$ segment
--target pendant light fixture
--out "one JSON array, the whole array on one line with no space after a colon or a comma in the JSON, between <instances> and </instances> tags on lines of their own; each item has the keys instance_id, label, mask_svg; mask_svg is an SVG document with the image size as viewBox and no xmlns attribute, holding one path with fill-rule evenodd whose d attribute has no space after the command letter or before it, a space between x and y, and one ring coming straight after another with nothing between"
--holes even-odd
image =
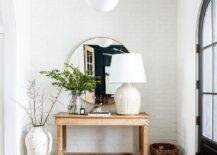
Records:
<instances>
[{"instance_id":1,"label":"pendant light fixture","mask_svg":"<svg viewBox=\"0 0 217 155\"><path fill-rule=\"evenodd\" d=\"M120 0L86 0L87 3L96 10L100 12L106 12L110 11L116 7L119 1Z\"/></svg>"},{"instance_id":2,"label":"pendant light fixture","mask_svg":"<svg viewBox=\"0 0 217 155\"><path fill-rule=\"evenodd\" d=\"M113 42L113 40L112 39L104 38L106 39L102 39L99 43L99 46L103 48L106 48L110 46Z\"/></svg>"}]
</instances>

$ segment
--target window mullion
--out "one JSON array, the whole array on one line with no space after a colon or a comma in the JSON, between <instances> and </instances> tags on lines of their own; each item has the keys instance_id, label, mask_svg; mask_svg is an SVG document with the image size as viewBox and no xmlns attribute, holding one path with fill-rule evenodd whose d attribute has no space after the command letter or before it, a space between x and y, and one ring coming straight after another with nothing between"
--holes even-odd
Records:
<instances>
[{"instance_id":1,"label":"window mullion","mask_svg":"<svg viewBox=\"0 0 217 155\"><path fill-rule=\"evenodd\" d=\"M215 1L213 0L210 2L212 3L211 6L211 22L212 26L211 24L212 28L212 93L216 92L215 91L215 86L214 84L215 80L214 82L215 78L215 50L214 52L215 48L214 41L215 29L214 25L215 21L215 4L214 6ZM213 109L214 105L214 93L212 96L212 140L215 140L213 139L214 137L214 107Z\"/></svg>"}]
</instances>

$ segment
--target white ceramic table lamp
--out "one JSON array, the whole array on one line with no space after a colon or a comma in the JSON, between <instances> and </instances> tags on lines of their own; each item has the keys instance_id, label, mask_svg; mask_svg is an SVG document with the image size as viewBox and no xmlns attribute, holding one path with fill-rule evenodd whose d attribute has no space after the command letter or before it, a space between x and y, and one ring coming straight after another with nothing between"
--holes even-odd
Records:
<instances>
[{"instance_id":1,"label":"white ceramic table lamp","mask_svg":"<svg viewBox=\"0 0 217 155\"><path fill-rule=\"evenodd\" d=\"M114 83L123 83L122 86L117 89L115 96L115 100L117 108L117 113L120 114L126 114L124 115L133 114L137 114L140 112L141 100L141 96L139 91L134 87L133 87L132 83L145 83L146 81L146 77L142 58L141 54L138 54L128 53L126 54L116 54L112 56L111 66L110 71L110 75L109 82Z\"/></svg>"}]
</instances>

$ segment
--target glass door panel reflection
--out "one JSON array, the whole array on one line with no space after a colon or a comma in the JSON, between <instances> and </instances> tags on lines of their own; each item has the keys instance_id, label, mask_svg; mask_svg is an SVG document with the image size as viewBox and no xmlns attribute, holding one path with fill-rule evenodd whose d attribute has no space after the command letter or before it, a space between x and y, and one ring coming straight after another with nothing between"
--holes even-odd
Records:
<instances>
[{"instance_id":1,"label":"glass door panel reflection","mask_svg":"<svg viewBox=\"0 0 217 155\"><path fill-rule=\"evenodd\" d=\"M202 118L203 122L202 131L203 136L207 138L212 139L212 95L203 95L203 103L202 107L203 105Z\"/></svg>"},{"instance_id":2,"label":"glass door panel reflection","mask_svg":"<svg viewBox=\"0 0 217 155\"><path fill-rule=\"evenodd\" d=\"M210 2L207 9L204 19L203 30L203 47L204 47L212 43L212 7L211 2Z\"/></svg>"},{"instance_id":3,"label":"glass door panel reflection","mask_svg":"<svg viewBox=\"0 0 217 155\"><path fill-rule=\"evenodd\" d=\"M212 71L213 73L212 68L213 68L212 65L213 67L212 62L212 47L210 47L204 50L203 51L203 92L212 92L212 80L213 78Z\"/></svg>"},{"instance_id":4,"label":"glass door panel reflection","mask_svg":"<svg viewBox=\"0 0 217 155\"><path fill-rule=\"evenodd\" d=\"M217 93L217 45L216 45L212 48L214 48L213 57L214 64L213 68L214 66L213 71L213 75L214 73L213 78L214 78L213 85L213 89L214 93Z\"/></svg>"},{"instance_id":5,"label":"glass door panel reflection","mask_svg":"<svg viewBox=\"0 0 217 155\"><path fill-rule=\"evenodd\" d=\"M213 111L213 141L217 142L217 95L214 96Z\"/></svg>"},{"instance_id":6,"label":"glass door panel reflection","mask_svg":"<svg viewBox=\"0 0 217 155\"><path fill-rule=\"evenodd\" d=\"M213 22L213 32L214 30L213 34L214 38L213 42L217 42L217 0L214 0L213 3L213 17L214 15Z\"/></svg>"}]
</instances>

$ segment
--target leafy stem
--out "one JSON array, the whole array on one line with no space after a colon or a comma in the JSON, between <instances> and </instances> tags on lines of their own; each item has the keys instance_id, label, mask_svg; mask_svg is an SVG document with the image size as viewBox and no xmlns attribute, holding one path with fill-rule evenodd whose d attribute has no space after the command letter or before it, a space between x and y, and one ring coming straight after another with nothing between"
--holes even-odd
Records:
<instances>
[{"instance_id":1,"label":"leafy stem","mask_svg":"<svg viewBox=\"0 0 217 155\"><path fill-rule=\"evenodd\" d=\"M52 83L52 85L64 88L67 90L79 92L77 93L81 94L85 91L93 92L95 89L98 83L100 83L100 77L94 77L90 71L81 72L78 68L74 68L71 64L67 64L67 62L64 66L64 70L62 71L57 70L47 71L41 71L40 73L54 80Z\"/></svg>"}]
</instances>

